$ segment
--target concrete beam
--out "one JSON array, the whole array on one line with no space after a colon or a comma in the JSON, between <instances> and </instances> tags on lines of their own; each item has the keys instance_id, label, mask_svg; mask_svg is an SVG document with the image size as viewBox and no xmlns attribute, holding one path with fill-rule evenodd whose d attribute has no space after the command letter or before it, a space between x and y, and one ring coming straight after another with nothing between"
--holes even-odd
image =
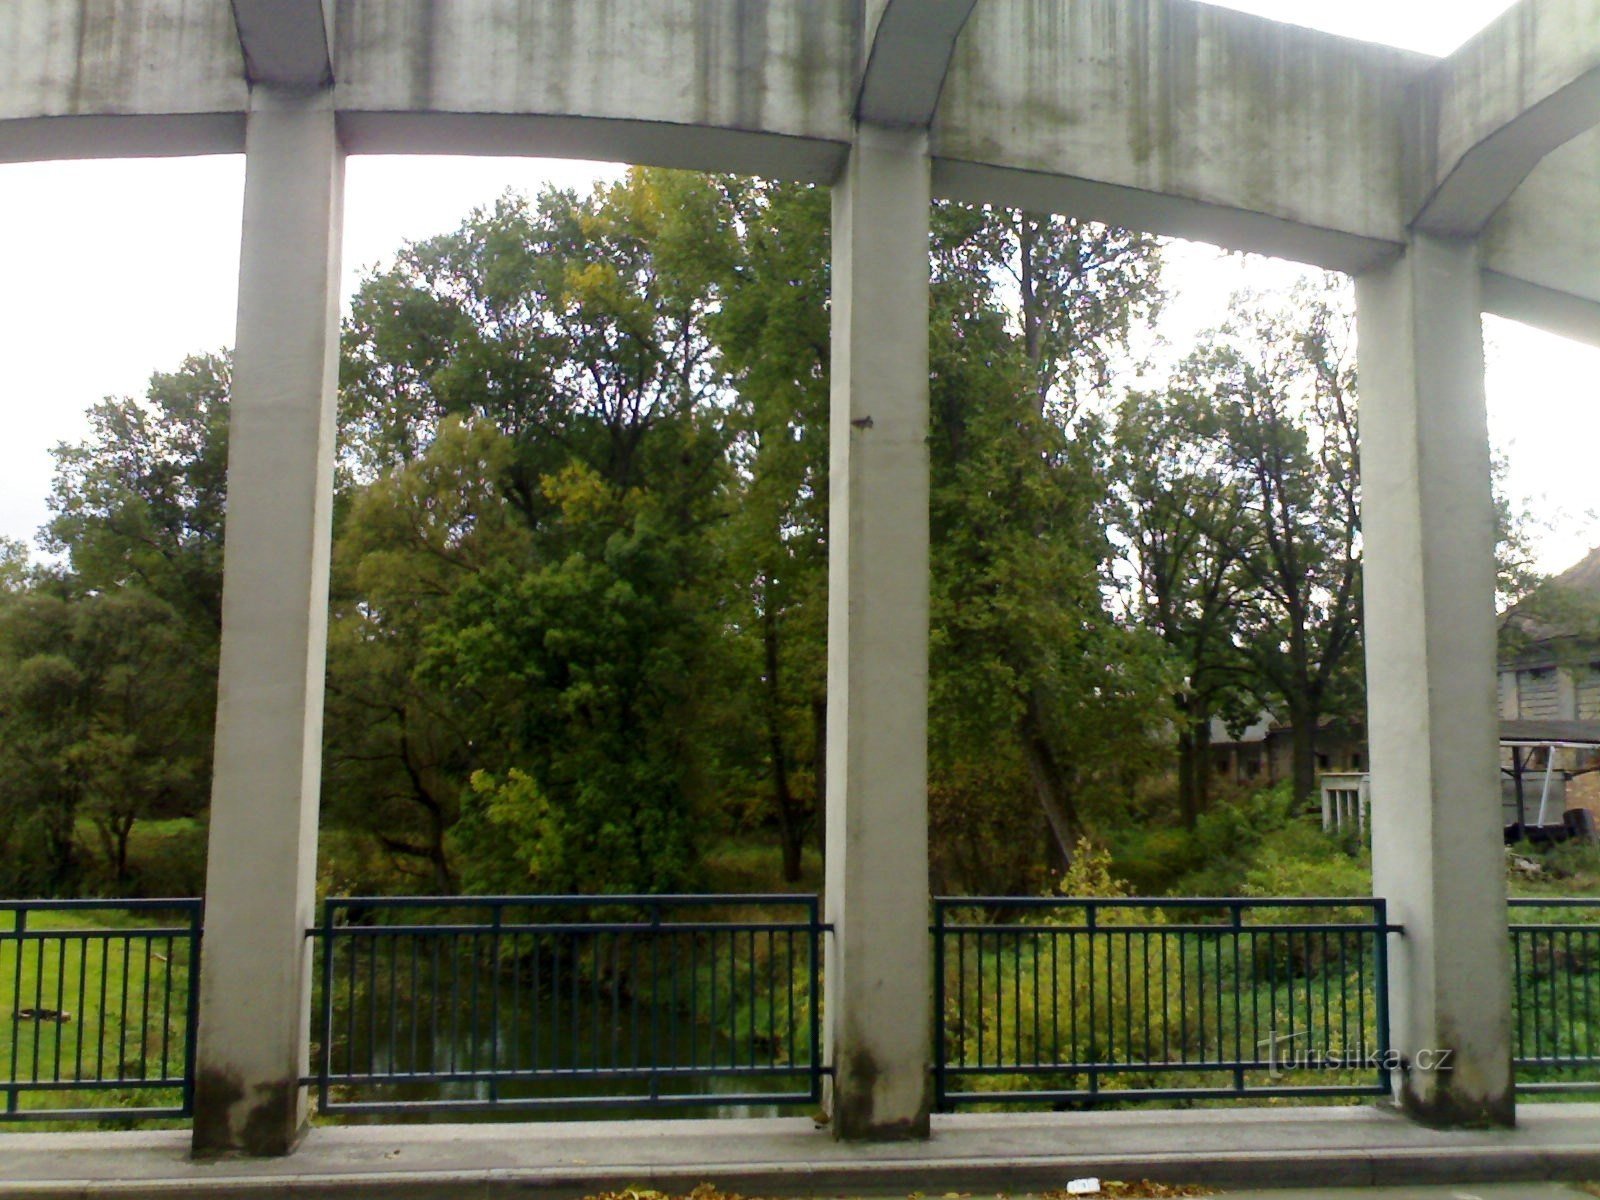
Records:
<instances>
[{"instance_id":1,"label":"concrete beam","mask_svg":"<svg viewBox=\"0 0 1600 1200\"><path fill-rule=\"evenodd\" d=\"M1510 1125L1514 1118L1511 1054L1511 979L1498 793L1494 517L1484 393L1478 250L1471 241L1417 235L1401 259L1357 279L1366 660L1371 768L1374 894L1388 898L1390 919L1404 926L1404 935L1390 943L1392 1043L1410 1065L1395 1082L1402 1106L1425 1123L1447 1126Z\"/></svg>"},{"instance_id":2,"label":"concrete beam","mask_svg":"<svg viewBox=\"0 0 1600 1200\"><path fill-rule=\"evenodd\" d=\"M248 96L241 49L230 11L213 0L110 0L94 4L72 0L8 0L0 5L0 162L155 154L189 154L241 151Z\"/></svg>"},{"instance_id":3,"label":"concrete beam","mask_svg":"<svg viewBox=\"0 0 1600 1200\"><path fill-rule=\"evenodd\" d=\"M207 871L193 1143L196 1154L285 1154L292 1149L305 1123L310 991L310 945L304 933L313 925L334 458L343 164L330 93L257 85L248 130L236 355L231 400L221 653Z\"/></svg>"},{"instance_id":4,"label":"concrete beam","mask_svg":"<svg viewBox=\"0 0 1600 1200\"><path fill-rule=\"evenodd\" d=\"M298 87L318 87L332 82L333 10L329 0L231 0L249 82Z\"/></svg>"},{"instance_id":5,"label":"concrete beam","mask_svg":"<svg viewBox=\"0 0 1600 1200\"><path fill-rule=\"evenodd\" d=\"M341 125L354 152L396 152L425 145L456 145L458 153L615 155L644 163L763 173L826 183L839 171L852 136L850 114L855 84L856 4L851 0L499 0L344 0L337 28Z\"/></svg>"},{"instance_id":6,"label":"concrete beam","mask_svg":"<svg viewBox=\"0 0 1600 1200\"><path fill-rule=\"evenodd\" d=\"M1092 216L1130 224L1155 218L1155 231L1203 237L1234 231L1230 241L1338 269L1358 269L1395 253L1404 235L1401 200L1402 120L1410 85L1436 60L1184 0L991 0L976 8L959 40L931 135L937 186L1006 203L1013 186L1037 188L1044 179L1060 181L1096 202Z\"/></svg>"},{"instance_id":7,"label":"concrete beam","mask_svg":"<svg viewBox=\"0 0 1600 1200\"><path fill-rule=\"evenodd\" d=\"M932 122L958 36L977 0L869 0L865 37L866 54L854 112L860 122L892 127L925 128Z\"/></svg>"},{"instance_id":8,"label":"concrete beam","mask_svg":"<svg viewBox=\"0 0 1600 1200\"><path fill-rule=\"evenodd\" d=\"M1580 109L1582 55L1546 49L1594 0L1541 0L1524 35L1505 25L1452 64L1182 0L985 0L960 27L930 131L935 195L1064 212L1361 273L1399 255L1416 212L1405 133L1420 87L1454 72L1462 81L1441 104L1439 130L1465 130L1439 149L1438 162L1471 158L1473 121L1495 130L1540 95ZM340 0L337 34L339 129L349 151L573 156L831 182L844 164L860 94L862 45L876 47L872 76L956 28L962 0L773 0L450 0ZM8 0L0 4L0 160L238 151L249 85L232 7L212 0ZM1537 166L1484 232L1486 302L1567 331L1590 325L1600 259L1588 256L1600 183L1591 172L1563 182ZM1520 45L1528 83L1490 91L1501 108L1473 117L1465 65L1498 38ZM1589 138L1582 134L1546 157L1591 169L1566 153ZM888 40L862 43L862 15ZM241 11L275 12L268 0L241 0ZM899 119L873 100L875 117Z\"/></svg>"},{"instance_id":9,"label":"concrete beam","mask_svg":"<svg viewBox=\"0 0 1600 1200\"><path fill-rule=\"evenodd\" d=\"M1545 156L1600 121L1600 4L1595 0L1522 0L1450 57L1436 64L1417 85L1411 154L1414 174L1410 180L1417 228L1448 235L1475 236Z\"/></svg>"},{"instance_id":10,"label":"concrete beam","mask_svg":"<svg viewBox=\"0 0 1600 1200\"><path fill-rule=\"evenodd\" d=\"M1487 311L1600 346L1600 132L1597 128L1579 136L1545 157L1495 216L1484 233L1484 304Z\"/></svg>"}]
</instances>

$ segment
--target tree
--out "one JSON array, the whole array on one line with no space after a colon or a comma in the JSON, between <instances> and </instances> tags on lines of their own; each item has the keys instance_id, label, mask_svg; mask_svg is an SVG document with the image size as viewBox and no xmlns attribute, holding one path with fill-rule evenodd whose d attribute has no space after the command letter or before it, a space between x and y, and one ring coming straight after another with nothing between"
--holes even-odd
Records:
<instances>
[{"instance_id":1,"label":"tree","mask_svg":"<svg viewBox=\"0 0 1600 1200\"><path fill-rule=\"evenodd\" d=\"M171 607L136 589L79 598L42 590L0 604L0 776L8 782L0 807L0 846L4 847L6 886L44 895L70 895L80 883L82 868L77 841L77 820L87 816L96 828L115 887L129 885L128 846L133 826L141 818L194 814L203 802L205 773L192 732L202 721L194 706L209 694L195 673L183 624Z\"/></svg>"},{"instance_id":2,"label":"tree","mask_svg":"<svg viewBox=\"0 0 1600 1200\"><path fill-rule=\"evenodd\" d=\"M221 621L223 529L227 463L227 400L231 383L231 363L223 354L188 357L177 371L154 373L144 399L109 398L89 409L90 434L81 444L57 446L55 479L49 503L54 515L43 532L46 549L66 555L74 586L84 591L108 591L135 584L170 606L190 627L198 649L211 653Z\"/></svg>"},{"instance_id":3,"label":"tree","mask_svg":"<svg viewBox=\"0 0 1600 1200\"><path fill-rule=\"evenodd\" d=\"M1238 507L1212 515L1222 519L1208 534L1221 553L1231 551L1239 566L1236 646L1252 677L1251 688L1260 703L1286 716L1292 728L1294 795L1307 799L1315 789L1315 734L1324 716L1353 711L1359 703L1361 626L1359 484L1352 318L1344 295L1329 284L1303 286L1276 304L1251 296L1236 297L1233 318L1204 341L1178 369L1176 386L1216 413L1212 454L1238 492Z\"/></svg>"},{"instance_id":4,"label":"tree","mask_svg":"<svg viewBox=\"0 0 1600 1200\"><path fill-rule=\"evenodd\" d=\"M510 196L470 217L459 232L405 250L394 268L364 284L346 341L344 412L349 477L371 482L340 532L352 563L379 549L388 557L354 577L341 621L335 691L366 742L342 734L342 779L382 797L401 797L413 815L390 847L449 879L443 848L452 837L464 847L460 877L469 887L610 885L659 891L689 877L702 798L703 710L695 681L716 670L729 587L712 530L729 512L728 434L708 322L721 305L735 243L732 196L712 180L667 172L640 171L583 199L552 190L531 203Z\"/></svg>"},{"instance_id":5,"label":"tree","mask_svg":"<svg viewBox=\"0 0 1600 1200\"><path fill-rule=\"evenodd\" d=\"M729 413L739 498L723 531L727 570L738 586L732 629L743 685L732 688L723 726L737 756L765 775L780 841L785 881L800 880L802 847L819 824L823 809L826 694L826 629L828 410L828 276L829 198L825 189L753 184L737 189L742 245L710 332L736 399Z\"/></svg>"},{"instance_id":6,"label":"tree","mask_svg":"<svg viewBox=\"0 0 1600 1200\"><path fill-rule=\"evenodd\" d=\"M1192 829L1209 796L1209 748L1212 717L1237 709L1247 677L1239 641L1242 542L1230 535L1244 527L1247 491L1234 476L1220 441L1221 415L1206 394L1173 389L1165 393L1131 393L1117 409L1113 438L1113 525L1125 570L1129 609L1137 623L1159 635L1181 672L1180 685L1172 697L1177 737L1179 810L1185 825Z\"/></svg>"},{"instance_id":7,"label":"tree","mask_svg":"<svg viewBox=\"0 0 1600 1200\"><path fill-rule=\"evenodd\" d=\"M1084 223L949 205L936 212L934 241L932 379L933 548L932 773L936 828L961 825L938 810L951 805L988 827L996 852L987 883L1026 888L1039 857L1016 853L1021 814L997 821L999 811L1023 797L1044 822L1058 862L1069 862L1086 824L1083 801L1093 788L1143 756L1163 709L1160 661L1140 632L1120 624L1108 610L1102 587L1111 550L1104 533L1105 461L1101 427L1080 402L1083 390L1100 383L1133 321L1157 303L1155 246L1137 236ZM1022 304L1013 305L1008 275Z\"/></svg>"}]
</instances>

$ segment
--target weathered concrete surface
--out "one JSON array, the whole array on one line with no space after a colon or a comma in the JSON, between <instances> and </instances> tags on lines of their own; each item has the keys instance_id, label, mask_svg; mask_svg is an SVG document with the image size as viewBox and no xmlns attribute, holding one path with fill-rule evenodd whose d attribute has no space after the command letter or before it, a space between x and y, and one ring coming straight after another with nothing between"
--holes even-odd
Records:
<instances>
[{"instance_id":1,"label":"weathered concrete surface","mask_svg":"<svg viewBox=\"0 0 1600 1200\"><path fill-rule=\"evenodd\" d=\"M304 1121L309 1014L310 948L304 932L313 924L334 450L343 164L330 95L256 86L247 149L237 338L231 402L221 655L210 824L193 1140L196 1152L288 1153Z\"/></svg>"},{"instance_id":2,"label":"weathered concrete surface","mask_svg":"<svg viewBox=\"0 0 1600 1200\"><path fill-rule=\"evenodd\" d=\"M593 158L622 152L635 161L726 170L762 169L784 176L829 180L844 162L855 78L854 7L834 0L711 0L690 4L673 0L463 0L341 0L338 17L339 102L348 146L354 152L401 152L432 148L458 153L572 154ZM525 127L506 119L481 125L451 119L464 113L529 118ZM755 148L772 143L764 157L745 158L738 148ZM742 137L706 137L708 129Z\"/></svg>"},{"instance_id":3,"label":"weathered concrete surface","mask_svg":"<svg viewBox=\"0 0 1600 1200\"><path fill-rule=\"evenodd\" d=\"M1486 311L1600 345L1600 130L1590 130L1553 152L1538 166L1491 221L1484 235L1484 303Z\"/></svg>"},{"instance_id":4,"label":"weathered concrete surface","mask_svg":"<svg viewBox=\"0 0 1600 1200\"><path fill-rule=\"evenodd\" d=\"M1477 247L1470 241L1418 235L1400 261L1357 279L1366 666L1371 769L1374 893L1388 900L1390 917L1406 934L1390 943L1392 1044L1414 1065L1398 1080L1402 1104L1421 1119L1446 1124L1509 1124L1513 1119L1509 953L1497 776L1495 526L1485 409Z\"/></svg>"},{"instance_id":5,"label":"weathered concrete surface","mask_svg":"<svg viewBox=\"0 0 1600 1200\"><path fill-rule=\"evenodd\" d=\"M231 0L250 82L303 87L319 87L333 82L331 55L333 16L332 0Z\"/></svg>"},{"instance_id":6,"label":"weathered concrete surface","mask_svg":"<svg viewBox=\"0 0 1600 1200\"><path fill-rule=\"evenodd\" d=\"M957 1191L991 1195L1063 1188L1072 1177L1138 1178L1239 1187L1340 1186L1404 1183L1409 1197L1427 1183L1596 1178L1600 1173L1600 1104L1532 1105L1516 1130L1447 1133L1420 1127L1380 1108L1218 1109L1183 1112L1132 1110L1077 1114L984 1114L935 1116L928 1143L837 1143L805 1119L345 1127L313 1128L294 1159L191 1163L180 1134L0 1134L0 1200L148 1198L372 1197L376 1200L483 1200L506 1197L565 1199L631 1185L683 1192L704 1181L751 1196L935 1195ZM1515 1200L1534 1200L1548 1191L1525 1183Z\"/></svg>"},{"instance_id":7,"label":"weathered concrete surface","mask_svg":"<svg viewBox=\"0 0 1600 1200\"><path fill-rule=\"evenodd\" d=\"M1417 86L1415 143L1410 160L1415 174L1411 184L1419 228L1443 234L1475 235L1547 154L1600 122L1600 7L1592 0L1524 0L1430 70Z\"/></svg>"},{"instance_id":8,"label":"weathered concrete surface","mask_svg":"<svg viewBox=\"0 0 1600 1200\"><path fill-rule=\"evenodd\" d=\"M1600 254L1586 255L1599 193L1586 175L1561 186L1536 185L1539 158L1594 118L1600 36L1595 0L1529 0L1444 62L1181 0L985 0L961 23L968 0L545 0L337 0L334 56L341 130L348 151L585 156L831 182L843 167L857 109L885 122L918 125L938 97L931 142L935 194L1062 211L1360 272L1397 254L1422 203L1425 227L1477 226L1510 195L1488 241L1489 302L1586 330L1600 298ZM242 149L247 69L230 3L211 0L10 0L0 7L0 159L223 152ZM314 0L237 0L254 71L299 79L319 70ZM1542 242L1551 226L1578 236Z\"/></svg>"},{"instance_id":9,"label":"weathered concrete surface","mask_svg":"<svg viewBox=\"0 0 1600 1200\"><path fill-rule=\"evenodd\" d=\"M117 0L97 5L59 0L10 0L0 6L0 161L129 155L236 152L243 148L244 116L248 101L243 59L231 10L216 0Z\"/></svg>"},{"instance_id":10,"label":"weathered concrete surface","mask_svg":"<svg viewBox=\"0 0 1600 1200\"><path fill-rule=\"evenodd\" d=\"M862 123L894 127L927 128L934 116L957 38L977 0L867 0L864 59L854 115Z\"/></svg>"},{"instance_id":11,"label":"weathered concrete surface","mask_svg":"<svg viewBox=\"0 0 1600 1200\"><path fill-rule=\"evenodd\" d=\"M932 136L940 189L1008 204L1010 173L1063 177L1072 206L1052 203L1051 208L1121 222L1142 196L1149 198L1140 215L1160 232L1217 239L1353 271L1384 256L1400 238L1401 121L1407 88L1433 62L1427 57L1328 35L1186 0L993 0L978 6L959 43Z\"/></svg>"},{"instance_id":12,"label":"weathered concrete surface","mask_svg":"<svg viewBox=\"0 0 1600 1200\"><path fill-rule=\"evenodd\" d=\"M841 1137L926 1137L931 1100L932 1015L926 784L929 608L929 165L925 132L862 128L848 169L833 193L832 346L831 384L826 872L827 938L824 1004L827 1060L835 1065L831 1104L835 1132Z\"/></svg>"}]
</instances>

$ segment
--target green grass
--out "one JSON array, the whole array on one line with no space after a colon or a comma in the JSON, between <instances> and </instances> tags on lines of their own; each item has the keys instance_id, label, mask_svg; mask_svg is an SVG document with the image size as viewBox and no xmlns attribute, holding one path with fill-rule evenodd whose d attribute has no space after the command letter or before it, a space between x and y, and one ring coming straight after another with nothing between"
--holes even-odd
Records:
<instances>
[{"instance_id":1,"label":"green grass","mask_svg":"<svg viewBox=\"0 0 1600 1200\"><path fill-rule=\"evenodd\" d=\"M162 1078L182 1078L184 1065L190 953L184 936L143 937L140 929L184 927L187 916L90 910L29 912L25 929L47 936L22 940L0 935L0 1087L16 1081L60 1083L60 1090L22 1092L17 1103L24 1109L175 1107L181 1096L176 1088L156 1089L147 1085ZM73 1088L84 1081L115 1081L115 1088ZM12 929L13 914L3 914L0 928Z\"/></svg>"}]
</instances>

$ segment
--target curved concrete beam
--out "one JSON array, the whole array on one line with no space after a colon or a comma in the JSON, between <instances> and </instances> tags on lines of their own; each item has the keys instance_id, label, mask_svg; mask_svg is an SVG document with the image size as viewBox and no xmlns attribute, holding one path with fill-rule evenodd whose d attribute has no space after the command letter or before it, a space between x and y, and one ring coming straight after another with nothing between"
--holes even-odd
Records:
<instances>
[{"instance_id":1,"label":"curved concrete beam","mask_svg":"<svg viewBox=\"0 0 1600 1200\"><path fill-rule=\"evenodd\" d=\"M299 87L318 87L332 82L332 6L329 0L231 0L249 82Z\"/></svg>"},{"instance_id":2,"label":"curved concrete beam","mask_svg":"<svg viewBox=\"0 0 1600 1200\"><path fill-rule=\"evenodd\" d=\"M1442 78L1437 60L1181 0L983 0L961 28L928 133L937 195L1062 212L1360 273L1400 251L1416 213L1404 168L1407 121L1423 88ZM854 137L861 76L862 0L338 0L335 101L341 140L351 153L441 153L587 157L833 183ZM219 0L0 0L0 161L239 151L250 89L233 8ZM1600 179L1584 157L1585 134L1547 156L1484 231L1488 302L1542 324L1587 327L1600 279ZM1525 100L1542 95L1569 106L1585 84L1576 50L1553 72L1554 48L1523 57L1524 85L1482 92L1502 105L1479 123L1491 131L1515 122ZM1527 11L1539 47L1555 39L1552 11L1577 16L1600 0L1542 0ZM1466 130L1470 95L1463 85L1440 110L1439 130ZM238 0L242 12L298 7L313 50L316 32L305 0ZM875 30L912 13L897 0L875 0ZM1467 132L1442 145L1440 161L1460 162L1477 142ZM922 13L941 10L948 33L964 0L922 0ZM315 53L294 69L316 74Z\"/></svg>"},{"instance_id":3,"label":"curved concrete beam","mask_svg":"<svg viewBox=\"0 0 1600 1200\"><path fill-rule=\"evenodd\" d=\"M860 122L897 127L925 128L932 122L958 37L977 0L870 0L866 17L866 57L854 111Z\"/></svg>"},{"instance_id":4,"label":"curved concrete beam","mask_svg":"<svg viewBox=\"0 0 1600 1200\"><path fill-rule=\"evenodd\" d=\"M1482 237L1485 311L1600 346L1600 128L1595 128L1562 145L1537 166L1487 226Z\"/></svg>"},{"instance_id":5,"label":"curved concrete beam","mask_svg":"<svg viewBox=\"0 0 1600 1200\"><path fill-rule=\"evenodd\" d=\"M1546 155L1600 121L1600 0L1522 0L1449 58L1438 63L1418 85L1411 151L1414 226L1425 231L1464 236L1476 235Z\"/></svg>"}]
</instances>

